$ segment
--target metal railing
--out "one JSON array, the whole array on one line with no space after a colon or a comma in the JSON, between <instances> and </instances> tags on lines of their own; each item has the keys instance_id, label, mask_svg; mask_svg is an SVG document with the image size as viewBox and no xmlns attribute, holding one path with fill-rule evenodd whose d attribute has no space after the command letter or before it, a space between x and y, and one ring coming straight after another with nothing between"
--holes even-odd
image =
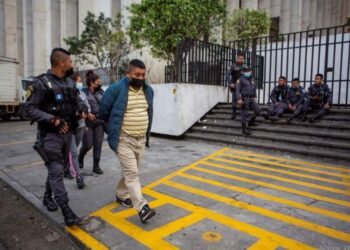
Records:
<instances>
[{"instance_id":1,"label":"metal railing","mask_svg":"<svg viewBox=\"0 0 350 250\"><path fill-rule=\"evenodd\" d=\"M233 63L237 53L240 52L245 54L245 63L252 67L258 87L258 100L260 104L267 104L270 92L277 83L280 75L286 76L289 83L296 77L300 79L301 85L307 89L312 84L315 74L320 73L324 75L324 81L331 87L333 94L333 104L349 108L350 100L350 91L349 87L350 75L350 25L339 26L285 34L255 38L254 39L233 41L226 46L189 39L178 45L176 78L177 82L217 85L222 86L226 86L225 78L226 72L231 64Z\"/></svg>"}]
</instances>

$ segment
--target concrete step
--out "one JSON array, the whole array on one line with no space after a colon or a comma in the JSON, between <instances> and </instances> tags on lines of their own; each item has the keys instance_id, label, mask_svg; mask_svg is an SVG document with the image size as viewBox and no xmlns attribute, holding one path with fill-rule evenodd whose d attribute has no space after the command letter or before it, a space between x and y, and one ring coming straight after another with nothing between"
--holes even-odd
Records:
<instances>
[{"instance_id":1,"label":"concrete step","mask_svg":"<svg viewBox=\"0 0 350 250\"><path fill-rule=\"evenodd\" d=\"M249 139L255 139L253 138L265 140L265 142L269 141L291 143L297 145L308 145L312 146L323 147L326 151L326 149L331 150L337 149L338 152L347 153L350 148L350 142L335 140L324 140L323 138L315 137L301 136L303 135L295 136L297 135L289 136L286 134L276 134L275 132L257 131L255 130L255 126L252 130L253 134L249 136ZM239 137L246 137L242 132L241 128L237 129L225 129L221 128L211 127L196 126L191 129L191 132L206 134L217 134L230 136L235 137L238 139L243 139Z\"/></svg>"},{"instance_id":2,"label":"concrete step","mask_svg":"<svg viewBox=\"0 0 350 250\"><path fill-rule=\"evenodd\" d=\"M341 121L327 120L321 119L312 124L308 122L298 122L294 120L292 123L294 126L311 127L318 127L331 128L338 129L336 128L346 129L350 129L350 121ZM230 120L230 115L222 115L214 114L216 115L210 114L209 114L200 120L210 120L223 121ZM286 125L286 118L283 118L278 121L274 122L272 122L269 120L265 120L263 117L259 116L256 120L257 122L269 124L282 124ZM236 116L236 120L238 121L240 120L240 116Z\"/></svg>"},{"instance_id":3,"label":"concrete step","mask_svg":"<svg viewBox=\"0 0 350 250\"><path fill-rule=\"evenodd\" d=\"M293 136L298 135L305 136L316 137L324 139L330 139L328 138L342 140L346 142L350 141L350 131L346 129L346 131L344 132L338 130L334 131L334 129L322 128L306 127L294 126L291 124L277 124L272 123L272 124L261 123L258 127L254 127L254 130L264 132L268 132L280 134L284 134L287 136ZM211 120L207 120L203 121L197 122L197 126L201 127L205 126L206 127L216 128L231 129L241 129L241 122L229 120L221 122L215 122Z\"/></svg>"},{"instance_id":4,"label":"concrete step","mask_svg":"<svg viewBox=\"0 0 350 250\"><path fill-rule=\"evenodd\" d=\"M339 121L345 121L350 122L350 115L338 114L329 114L322 117L322 120ZM220 109L213 109L211 112L210 110L210 114L215 115L223 115L228 116L230 117L232 113L232 110ZM283 118L287 118L292 116L292 113L288 112L283 114ZM311 117L315 113L309 113L306 115ZM240 110L237 110L237 114L238 116L242 113L241 112Z\"/></svg>"},{"instance_id":5,"label":"concrete step","mask_svg":"<svg viewBox=\"0 0 350 250\"><path fill-rule=\"evenodd\" d=\"M260 148L285 152L295 153L295 154L312 156L330 159L335 159L345 161L350 163L350 154L341 152L335 152L326 148L305 145L301 146L293 143L282 143L279 141L268 141L265 139L251 138L248 136L242 136L236 137L232 136L228 136L224 134L210 134L193 132L189 132L185 134L185 138L195 140L205 141L209 141L231 145L238 145L251 148Z\"/></svg>"},{"instance_id":6,"label":"concrete step","mask_svg":"<svg viewBox=\"0 0 350 250\"><path fill-rule=\"evenodd\" d=\"M341 114L350 115L350 107L348 108L342 108L334 107L331 109L331 113L334 114ZM231 103L227 104L228 103L220 103L215 107L218 109L223 109L232 110L232 105ZM268 106L266 105L260 105L261 109L263 110L267 110Z\"/></svg>"}]
</instances>

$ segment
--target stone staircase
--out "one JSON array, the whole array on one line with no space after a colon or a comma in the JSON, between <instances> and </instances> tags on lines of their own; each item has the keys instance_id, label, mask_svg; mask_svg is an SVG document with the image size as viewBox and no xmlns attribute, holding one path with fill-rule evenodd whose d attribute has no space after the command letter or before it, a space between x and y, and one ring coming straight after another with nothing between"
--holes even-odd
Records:
<instances>
[{"instance_id":1,"label":"stone staircase","mask_svg":"<svg viewBox=\"0 0 350 250\"><path fill-rule=\"evenodd\" d=\"M250 137L242 134L239 109L235 120L230 120L231 112L231 104L220 103L215 107L191 128L185 134L186 139L214 142L229 145L238 145L250 149L261 149L271 151L279 151L285 153L296 154L302 157L307 156L309 158L315 157L335 161L346 162L350 167L350 109L346 109L334 108L329 115L325 116L320 120L314 123L293 121L287 125L286 120L291 114L284 114L281 120L276 122L266 121L260 115L257 119L259 126L251 128L253 133ZM268 106L262 106L262 112L266 112Z\"/></svg>"}]
</instances>

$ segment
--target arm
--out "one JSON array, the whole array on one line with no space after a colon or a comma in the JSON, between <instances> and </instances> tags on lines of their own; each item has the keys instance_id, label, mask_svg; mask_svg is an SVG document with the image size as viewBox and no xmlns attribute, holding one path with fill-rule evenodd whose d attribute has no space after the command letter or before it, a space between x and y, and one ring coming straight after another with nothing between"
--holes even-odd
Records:
<instances>
[{"instance_id":1,"label":"arm","mask_svg":"<svg viewBox=\"0 0 350 250\"><path fill-rule=\"evenodd\" d=\"M271 92L270 96L270 100L274 103L276 103L276 88L274 88Z\"/></svg>"},{"instance_id":2,"label":"arm","mask_svg":"<svg viewBox=\"0 0 350 250\"><path fill-rule=\"evenodd\" d=\"M238 84L237 82L236 89L236 99L237 101L241 100L241 82L239 82Z\"/></svg>"},{"instance_id":3,"label":"arm","mask_svg":"<svg viewBox=\"0 0 350 250\"><path fill-rule=\"evenodd\" d=\"M296 106L300 104L304 101L305 97L306 94L304 89L301 89L300 93L301 91L301 95L299 101L294 105Z\"/></svg>"},{"instance_id":4,"label":"arm","mask_svg":"<svg viewBox=\"0 0 350 250\"><path fill-rule=\"evenodd\" d=\"M233 67L231 66L228 71L227 71L225 80L226 80L228 87L231 82L232 84L232 78L231 80L232 76L232 73Z\"/></svg>"},{"instance_id":5,"label":"arm","mask_svg":"<svg viewBox=\"0 0 350 250\"><path fill-rule=\"evenodd\" d=\"M109 116L112 109L113 105L119 94L119 83L117 83L112 85L106 90L106 91L102 97L101 101L99 105L99 119L101 119L107 122L108 122Z\"/></svg>"},{"instance_id":6,"label":"arm","mask_svg":"<svg viewBox=\"0 0 350 250\"><path fill-rule=\"evenodd\" d=\"M326 92L328 96L327 97L327 103L330 105L332 105L332 99L333 95L332 97L332 91L328 86L327 84L327 92Z\"/></svg>"}]
</instances>

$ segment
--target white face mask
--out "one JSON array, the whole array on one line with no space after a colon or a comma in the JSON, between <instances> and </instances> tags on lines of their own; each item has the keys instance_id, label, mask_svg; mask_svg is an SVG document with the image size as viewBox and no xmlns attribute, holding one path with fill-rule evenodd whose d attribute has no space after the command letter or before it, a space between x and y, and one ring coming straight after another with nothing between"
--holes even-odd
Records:
<instances>
[{"instance_id":1,"label":"white face mask","mask_svg":"<svg viewBox=\"0 0 350 250\"><path fill-rule=\"evenodd\" d=\"M77 89L82 90L83 86L83 83L81 82L80 82L76 83L76 85Z\"/></svg>"}]
</instances>

